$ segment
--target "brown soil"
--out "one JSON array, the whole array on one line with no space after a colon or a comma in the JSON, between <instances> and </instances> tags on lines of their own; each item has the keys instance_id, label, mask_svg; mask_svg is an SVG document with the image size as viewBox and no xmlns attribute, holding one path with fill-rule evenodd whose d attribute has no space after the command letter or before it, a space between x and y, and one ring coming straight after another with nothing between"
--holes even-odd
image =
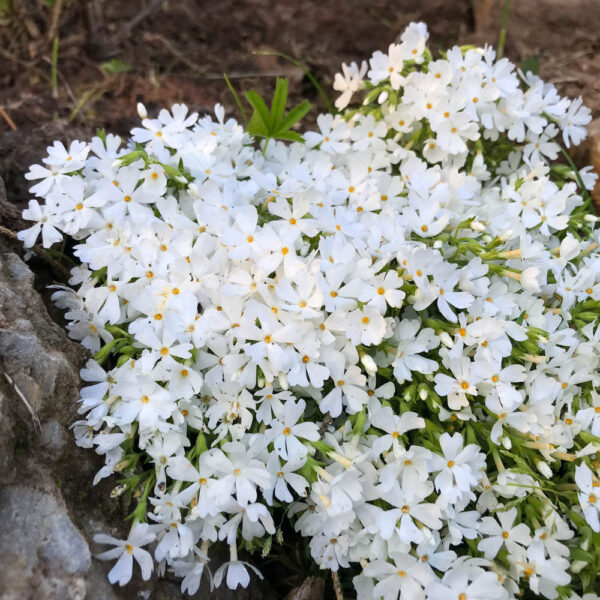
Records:
<instances>
[{"instance_id":1,"label":"brown soil","mask_svg":"<svg viewBox=\"0 0 600 600\"><path fill-rule=\"evenodd\" d=\"M276 75L289 77L292 100L307 97L322 109L317 93L300 69L278 57L254 54L258 51L281 51L303 61L329 92L334 74L342 62L367 58L377 48L386 48L411 20L424 20L429 26L433 48L443 48L456 43L497 43L503 0L218 0L214 2L186 0L43 0L0 0L0 107L0 170L12 201L21 205L28 197L22 173L43 154L44 146L56 138L68 140L89 134L99 127L123 134L137 121L135 103L142 100L150 111L182 101L197 110L208 110L218 101L235 112L234 102L221 76L226 71L239 91L252 88L269 95ZM596 0L512 0L506 55L514 60L539 59L541 74L570 96L582 95L597 117L600 112L600 3ZM52 39L59 38L57 90L53 95L51 81ZM117 58L131 68L120 74L106 74L101 65Z\"/></svg>"}]
</instances>

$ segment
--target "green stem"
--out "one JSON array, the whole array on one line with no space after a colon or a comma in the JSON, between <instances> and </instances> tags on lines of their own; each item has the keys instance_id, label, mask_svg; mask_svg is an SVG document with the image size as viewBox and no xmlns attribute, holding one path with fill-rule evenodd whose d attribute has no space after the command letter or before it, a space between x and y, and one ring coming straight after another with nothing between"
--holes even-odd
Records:
<instances>
[{"instance_id":1,"label":"green stem","mask_svg":"<svg viewBox=\"0 0 600 600\"><path fill-rule=\"evenodd\" d=\"M262 152L262 155L264 158L268 144L271 138L266 138L265 144L264 144Z\"/></svg>"},{"instance_id":2,"label":"green stem","mask_svg":"<svg viewBox=\"0 0 600 600\"><path fill-rule=\"evenodd\" d=\"M130 516L133 520L132 526L140 522L145 521L147 510L146 511L147 499L150 491L152 487L156 480L156 474L152 473L146 480L143 492L134 511Z\"/></svg>"},{"instance_id":3,"label":"green stem","mask_svg":"<svg viewBox=\"0 0 600 600\"><path fill-rule=\"evenodd\" d=\"M52 53L51 58L51 85L52 95L54 99L58 98L58 81L57 68L58 60L59 38L55 36L53 43Z\"/></svg>"},{"instance_id":4,"label":"green stem","mask_svg":"<svg viewBox=\"0 0 600 600\"><path fill-rule=\"evenodd\" d=\"M497 61L503 57L504 52L509 21L510 5L511 4L510 0L505 0L503 8L502 15L501 28L497 48Z\"/></svg>"},{"instance_id":5,"label":"green stem","mask_svg":"<svg viewBox=\"0 0 600 600\"><path fill-rule=\"evenodd\" d=\"M226 73L223 73L223 76L228 87L233 96L236 103L244 121L246 124L248 121L247 116L245 110L241 101L238 95L230 81Z\"/></svg>"},{"instance_id":6,"label":"green stem","mask_svg":"<svg viewBox=\"0 0 600 600\"><path fill-rule=\"evenodd\" d=\"M573 171L574 175L581 190L582 195L584 198L584 203L583 207L589 210L591 203L591 197L587 190L579 173L579 171L568 152L561 144L560 149L567 162Z\"/></svg>"}]
</instances>

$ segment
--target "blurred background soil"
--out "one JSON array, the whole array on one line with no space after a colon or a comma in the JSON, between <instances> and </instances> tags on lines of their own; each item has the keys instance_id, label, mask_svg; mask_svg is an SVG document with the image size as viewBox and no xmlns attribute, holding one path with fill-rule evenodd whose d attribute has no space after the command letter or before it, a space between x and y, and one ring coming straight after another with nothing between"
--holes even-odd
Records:
<instances>
[{"instance_id":1,"label":"blurred background soil","mask_svg":"<svg viewBox=\"0 0 600 600\"><path fill-rule=\"evenodd\" d=\"M90 135L99 127L124 135L137 121L136 102L145 102L150 114L175 102L184 102L195 110L208 111L219 101L235 114L235 105L221 75L226 72L239 92L252 88L263 94L271 94L276 75L289 77L292 101L305 97L316 105L305 121L309 125L323 105L303 70L278 57L257 52L283 52L303 62L329 93L334 75L343 61L367 59L376 48L385 50L410 21L422 20L428 24L433 49L443 49L458 43L497 44L504 0L210 0L0 0L0 175L4 178L11 202L19 207L28 200L26 181L21 177L30 164L39 160L52 139L70 140ZM600 0L512 0L505 54L518 64L539 69L541 75L569 96L582 96L597 118L600 114ZM55 43L59 52L53 61ZM53 62L57 67L53 83Z\"/></svg>"}]
</instances>

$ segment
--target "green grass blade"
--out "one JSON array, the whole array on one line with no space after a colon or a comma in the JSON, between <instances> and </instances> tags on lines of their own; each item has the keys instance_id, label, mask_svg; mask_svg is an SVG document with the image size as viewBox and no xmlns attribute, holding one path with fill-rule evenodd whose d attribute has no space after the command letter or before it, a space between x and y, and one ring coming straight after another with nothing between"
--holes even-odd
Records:
<instances>
[{"instance_id":1,"label":"green grass blade","mask_svg":"<svg viewBox=\"0 0 600 600\"><path fill-rule=\"evenodd\" d=\"M238 95L225 72L223 76L228 87L233 96L237 106L240 112L245 123L249 122L248 121L246 113L242 103Z\"/></svg>"}]
</instances>

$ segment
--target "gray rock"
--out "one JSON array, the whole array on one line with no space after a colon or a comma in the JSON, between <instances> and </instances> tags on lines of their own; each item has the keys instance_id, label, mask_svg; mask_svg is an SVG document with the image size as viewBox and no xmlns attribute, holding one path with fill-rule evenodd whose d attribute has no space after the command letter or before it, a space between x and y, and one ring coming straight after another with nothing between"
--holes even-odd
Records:
<instances>
[{"instance_id":1,"label":"gray rock","mask_svg":"<svg viewBox=\"0 0 600 600\"><path fill-rule=\"evenodd\" d=\"M43 450L47 451L50 457L56 460L60 457L65 446L68 442L67 435L63 426L56 421L52 420L42 425L39 443Z\"/></svg>"},{"instance_id":2,"label":"gray rock","mask_svg":"<svg viewBox=\"0 0 600 600\"><path fill-rule=\"evenodd\" d=\"M299 587L292 590L288 595L285 600L323 600L324 595L325 583L324 579L320 577L308 577Z\"/></svg>"},{"instance_id":3,"label":"gray rock","mask_svg":"<svg viewBox=\"0 0 600 600\"><path fill-rule=\"evenodd\" d=\"M0 528L0 551L4 556L15 554L19 557L25 559L26 569L29 576L38 570L41 564L48 563L51 569L67 575L84 575L91 565L91 554L86 541L70 520L66 507L57 488L49 492L37 489L28 484L18 484L4 487L0 492L0 522L10 524L10 528Z\"/></svg>"},{"instance_id":4,"label":"gray rock","mask_svg":"<svg viewBox=\"0 0 600 600\"><path fill-rule=\"evenodd\" d=\"M52 600L61 598L83 600L86 596L86 584L85 577L91 566L91 554L87 541L71 520L66 504L57 485L51 479L49 473L40 471L36 473L31 472L29 477L18 477L22 482L4 486L0 491L0 520L4 525L0 530L0 563L3 567L0 571L0 599L35 598L39 600Z\"/></svg>"},{"instance_id":5,"label":"gray rock","mask_svg":"<svg viewBox=\"0 0 600 600\"><path fill-rule=\"evenodd\" d=\"M178 582L154 579L147 582L141 580L136 568L131 582L123 588L111 586L106 577L113 562L104 563L93 558L93 553L107 549L91 543L92 536L99 531L122 537L127 527L123 519L127 509L108 493L116 481L110 477L94 488L91 481L103 462L93 452L75 447L69 427L77 417L79 370L87 358L86 350L69 340L63 328L53 321L42 298L35 288L36 279L28 266L16 254L0 252L0 524L0 600L175 600L183 597ZM224 586L211 594L205 580L195 598L204 600L271 600L275 597L267 584L254 577L248 590L229 591ZM223 559L219 549L211 562L215 570ZM48 282L51 278L47 272L42 279Z\"/></svg>"},{"instance_id":6,"label":"gray rock","mask_svg":"<svg viewBox=\"0 0 600 600\"><path fill-rule=\"evenodd\" d=\"M0 482L10 478L14 469L13 458L13 453L15 446L15 419L11 400L4 392L0 381Z\"/></svg>"}]
</instances>

